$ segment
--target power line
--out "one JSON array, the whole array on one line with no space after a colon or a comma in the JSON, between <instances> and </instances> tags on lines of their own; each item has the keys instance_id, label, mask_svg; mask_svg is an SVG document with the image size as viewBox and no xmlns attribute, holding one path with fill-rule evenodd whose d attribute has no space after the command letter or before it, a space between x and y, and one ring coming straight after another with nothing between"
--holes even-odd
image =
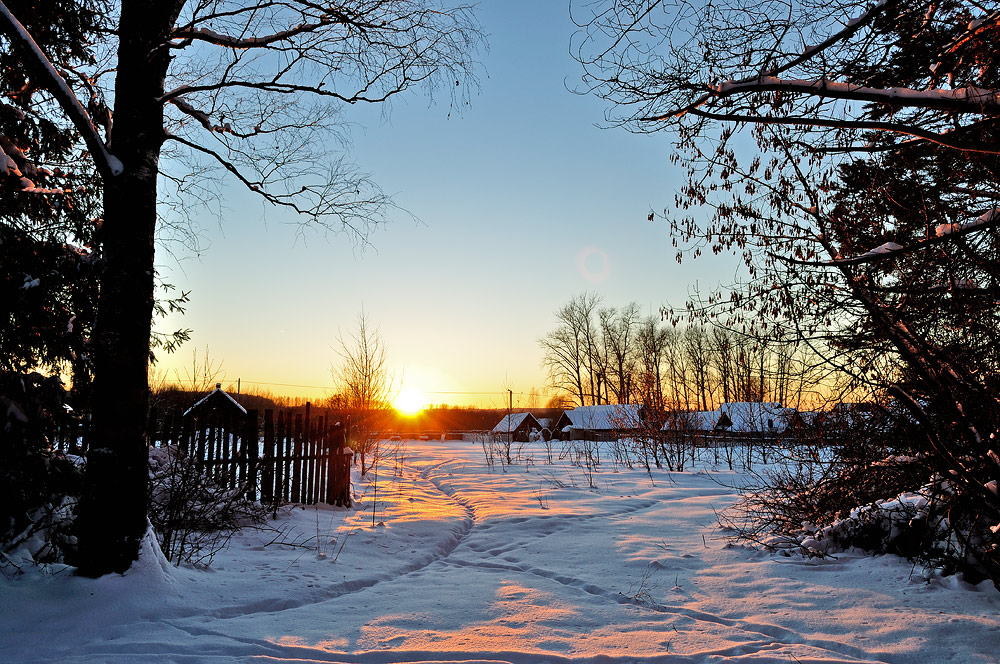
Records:
<instances>
[{"instance_id":1,"label":"power line","mask_svg":"<svg viewBox=\"0 0 1000 664\"><path fill-rule=\"evenodd\" d=\"M499 390L497 391L421 391L426 395L464 395L485 396L506 395L510 390ZM280 387L291 387L307 389L314 389L333 390L336 388L331 385L320 386L316 385L307 385L245 380L240 379L242 383L253 385L262 385ZM176 381L180 383L189 382L193 384L201 381L195 377L191 379L180 379ZM513 394L521 396L531 394L527 392L514 392ZM235 382L235 380L220 379L213 382Z\"/></svg>"}]
</instances>

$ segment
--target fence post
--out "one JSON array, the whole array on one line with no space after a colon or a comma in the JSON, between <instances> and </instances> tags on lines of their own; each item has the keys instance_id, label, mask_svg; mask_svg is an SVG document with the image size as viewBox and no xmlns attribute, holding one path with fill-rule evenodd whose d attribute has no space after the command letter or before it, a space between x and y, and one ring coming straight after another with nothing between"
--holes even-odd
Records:
<instances>
[{"instance_id":1,"label":"fence post","mask_svg":"<svg viewBox=\"0 0 1000 664\"><path fill-rule=\"evenodd\" d=\"M196 426L193 427L193 435L192 442L195 453L196 463L199 472L204 472L208 446L206 440L208 433L208 420L204 417L200 417L195 420Z\"/></svg>"},{"instance_id":2,"label":"fence post","mask_svg":"<svg viewBox=\"0 0 1000 664\"><path fill-rule=\"evenodd\" d=\"M273 411L269 409L264 410L263 455L263 461L261 471L261 503L270 504L274 503L274 491L277 467L274 452L274 426Z\"/></svg>"},{"instance_id":3,"label":"fence post","mask_svg":"<svg viewBox=\"0 0 1000 664\"><path fill-rule=\"evenodd\" d=\"M247 500L253 501L258 499L259 471L259 426L257 410L250 410L245 419L242 435L242 445L240 463L241 480L245 487Z\"/></svg>"},{"instance_id":4,"label":"fence post","mask_svg":"<svg viewBox=\"0 0 1000 664\"><path fill-rule=\"evenodd\" d=\"M318 418L317 428L317 439L316 474L315 493L317 502L325 502L326 492L329 449L330 444L328 426L328 416L324 414Z\"/></svg>"},{"instance_id":5,"label":"fence post","mask_svg":"<svg viewBox=\"0 0 1000 664\"><path fill-rule=\"evenodd\" d=\"M293 456L291 484L291 503L301 503L302 447L302 414L298 413L294 415L294 423L292 431Z\"/></svg>"},{"instance_id":6,"label":"fence post","mask_svg":"<svg viewBox=\"0 0 1000 664\"><path fill-rule=\"evenodd\" d=\"M312 460L313 440L310 415L311 407L310 402L306 402L303 423L302 436L303 434L303 454L302 465L301 502L304 504L313 504L312 495Z\"/></svg>"},{"instance_id":7,"label":"fence post","mask_svg":"<svg viewBox=\"0 0 1000 664\"><path fill-rule=\"evenodd\" d=\"M233 479L231 469L231 456L233 421L232 414L228 413L220 413L217 430L217 448L219 452L219 462L217 476L224 484L227 489L233 489Z\"/></svg>"},{"instance_id":8,"label":"fence post","mask_svg":"<svg viewBox=\"0 0 1000 664\"><path fill-rule=\"evenodd\" d=\"M286 426L287 414L283 411L278 412L276 439L276 460L275 493L276 503L288 502L289 488L290 463L286 432Z\"/></svg>"},{"instance_id":9,"label":"fence post","mask_svg":"<svg viewBox=\"0 0 1000 664\"><path fill-rule=\"evenodd\" d=\"M346 433L344 428L337 423L331 433L329 443L330 447L327 459L327 487L326 504L347 507L351 507L350 486L350 476L353 454L346 446Z\"/></svg>"}]
</instances>

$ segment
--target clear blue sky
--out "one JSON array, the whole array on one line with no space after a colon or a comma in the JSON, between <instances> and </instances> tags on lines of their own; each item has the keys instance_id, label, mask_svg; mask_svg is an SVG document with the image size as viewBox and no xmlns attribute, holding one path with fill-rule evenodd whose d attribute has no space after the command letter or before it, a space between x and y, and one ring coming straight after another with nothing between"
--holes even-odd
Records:
<instances>
[{"instance_id":1,"label":"clear blue sky","mask_svg":"<svg viewBox=\"0 0 1000 664\"><path fill-rule=\"evenodd\" d=\"M203 224L208 247L197 257L175 264L162 253L161 269L176 286L193 291L186 316L167 320L161 328L191 327L194 339L175 356L162 357L157 369L169 377L185 377L195 348L222 363L225 382L242 381L277 393L322 395L329 389L338 333L348 335L362 306L384 337L390 367L403 378L402 389L422 391L430 403L502 406L508 386L523 405L532 386L542 392L546 382L537 340L554 327L554 311L585 289L600 294L607 305L618 306L634 301L653 314L665 303L681 304L696 280L704 288L733 279L731 261L703 260L677 265L666 226L645 220L649 211L669 206L683 174L669 163L670 135L632 135L623 130L599 128L605 108L601 100L567 91L579 82L580 68L568 51L574 30L564 1L508 0L481 5L477 15L488 36L489 51L481 55L480 90L461 113L449 112L448 99L411 94L394 102L387 118L376 108L350 108L352 156L410 216L397 212L362 252L347 236L299 236L291 218L264 209L234 183L226 192L229 208L220 226L212 219Z\"/></svg>"}]
</instances>

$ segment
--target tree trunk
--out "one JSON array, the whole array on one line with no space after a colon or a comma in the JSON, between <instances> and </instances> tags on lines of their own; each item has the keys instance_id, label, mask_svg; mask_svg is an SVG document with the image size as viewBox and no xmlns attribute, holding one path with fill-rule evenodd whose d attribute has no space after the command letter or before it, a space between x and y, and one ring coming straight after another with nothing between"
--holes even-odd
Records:
<instances>
[{"instance_id":1,"label":"tree trunk","mask_svg":"<svg viewBox=\"0 0 1000 664\"><path fill-rule=\"evenodd\" d=\"M138 555L140 543L147 526L148 483L146 427L148 400L147 366L154 290L154 241L158 160L164 138L162 105L156 100L162 93L169 58L166 48L155 48L165 43L181 2L122 2L113 130L109 148L124 164L123 174L104 183L104 217L101 233L103 256L98 314L94 334L94 369L91 436L78 522L80 574L91 576L126 571Z\"/></svg>"}]
</instances>

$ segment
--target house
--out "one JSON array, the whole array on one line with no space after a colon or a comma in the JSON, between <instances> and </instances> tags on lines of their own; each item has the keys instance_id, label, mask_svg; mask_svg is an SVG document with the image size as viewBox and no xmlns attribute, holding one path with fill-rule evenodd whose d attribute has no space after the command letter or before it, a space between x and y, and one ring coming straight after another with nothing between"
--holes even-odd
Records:
<instances>
[{"instance_id":1,"label":"house","mask_svg":"<svg viewBox=\"0 0 1000 664\"><path fill-rule=\"evenodd\" d=\"M540 432L543 427L533 415L529 412L524 412L520 413L515 413L504 416L496 426L491 430L491 434L496 435L504 435L511 434L512 440L520 442L527 442L530 434L533 431Z\"/></svg>"},{"instance_id":2,"label":"house","mask_svg":"<svg viewBox=\"0 0 1000 664\"><path fill-rule=\"evenodd\" d=\"M675 411L667 413L666 420L660 431L672 431L693 432L714 431L719 421L721 413L717 410L712 411Z\"/></svg>"},{"instance_id":3,"label":"house","mask_svg":"<svg viewBox=\"0 0 1000 664\"><path fill-rule=\"evenodd\" d=\"M743 434L755 433L776 434L784 432L788 427L791 418L796 411L773 402L729 402L721 404L719 408L712 411L697 411L684 414L681 422L687 430L705 433L714 433L723 432ZM663 430L671 430L678 427L678 422L669 422L663 426Z\"/></svg>"},{"instance_id":4,"label":"house","mask_svg":"<svg viewBox=\"0 0 1000 664\"><path fill-rule=\"evenodd\" d=\"M636 433L646 424L646 410L642 404L606 404L604 405L582 406L563 412L556 422L553 432L560 438L566 440L595 439L609 439Z\"/></svg>"},{"instance_id":5,"label":"house","mask_svg":"<svg viewBox=\"0 0 1000 664\"><path fill-rule=\"evenodd\" d=\"M183 413L183 417L199 417L217 414L227 416L245 417L247 413L246 409L227 393L221 389L221 384L217 383L215 389L194 404Z\"/></svg>"},{"instance_id":6,"label":"house","mask_svg":"<svg viewBox=\"0 0 1000 664\"><path fill-rule=\"evenodd\" d=\"M721 414L715 428L738 433L781 433L787 428L789 419L795 410L782 407L779 403L771 402L731 402L722 404L719 409Z\"/></svg>"}]
</instances>

